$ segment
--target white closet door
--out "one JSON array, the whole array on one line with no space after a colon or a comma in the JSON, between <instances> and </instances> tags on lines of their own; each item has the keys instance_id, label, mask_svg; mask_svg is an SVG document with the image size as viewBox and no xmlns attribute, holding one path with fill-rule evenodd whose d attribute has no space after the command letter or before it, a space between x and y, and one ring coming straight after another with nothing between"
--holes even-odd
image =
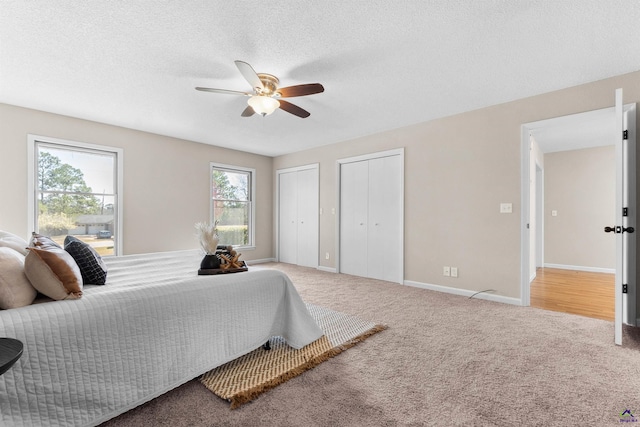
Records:
<instances>
[{"instance_id":1,"label":"white closet door","mask_svg":"<svg viewBox=\"0 0 640 427\"><path fill-rule=\"evenodd\" d=\"M318 250L319 218L318 169L306 169L297 172L297 210L298 214L297 223L297 264L302 266L313 267L318 267Z\"/></svg>"},{"instance_id":2,"label":"white closet door","mask_svg":"<svg viewBox=\"0 0 640 427\"><path fill-rule=\"evenodd\" d=\"M401 157L398 155L373 159L369 160L369 184L368 217L369 217L367 250L368 254L367 275L373 278L402 283L403 273L402 236L403 228L403 211L402 206L403 194Z\"/></svg>"},{"instance_id":3,"label":"white closet door","mask_svg":"<svg viewBox=\"0 0 640 427\"><path fill-rule=\"evenodd\" d=\"M340 269L342 273L367 277L368 259L367 231L368 225L368 194L369 167L367 161L341 164L340 173Z\"/></svg>"},{"instance_id":4,"label":"white closet door","mask_svg":"<svg viewBox=\"0 0 640 427\"><path fill-rule=\"evenodd\" d=\"M298 211L297 213L298 205L297 201L298 195L298 187L297 172L281 173L279 179L279 241L278 245L279 251L279 261L285 263L298 264L297 256L298 230L297 223Z\"/></svg>"}]
</instances>

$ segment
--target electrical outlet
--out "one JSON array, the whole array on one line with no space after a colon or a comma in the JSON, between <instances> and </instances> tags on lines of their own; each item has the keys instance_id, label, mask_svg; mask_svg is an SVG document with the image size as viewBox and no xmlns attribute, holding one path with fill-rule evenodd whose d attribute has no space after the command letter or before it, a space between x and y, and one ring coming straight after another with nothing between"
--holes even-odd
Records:
<instances>
[{"instance_id":1,"label":"electrical outlet","mask_svg":"<svg viewBox=\"0 0 640 427\"><path fill-rule=\"evenodd\" d=\"M327 252L326 251L325 258L327 260L331 259L330 258L330 254Z\"/></svg>"},{"instance_id":2,"label":"electrical outlet","mask_svg":"<svg viewBox=\"0 0 640 427\"><path fill-rule=\"evenodd\" d=\"M445 276L449 277L451 272L450 271L450 267L448 266L444 266L443 269L443 276Z\"/></svg>"},{"instance_id":3,"label":"electrical outlet","mask_svg":"<svg viewBox=\"0 0 640 427\"><path fill-rule=\"evenodd\" d=\"M451 275L451 277L457 278L458 276L458 268L456 267L451 267L450 271Z\"/></svg>"}]
</instances>

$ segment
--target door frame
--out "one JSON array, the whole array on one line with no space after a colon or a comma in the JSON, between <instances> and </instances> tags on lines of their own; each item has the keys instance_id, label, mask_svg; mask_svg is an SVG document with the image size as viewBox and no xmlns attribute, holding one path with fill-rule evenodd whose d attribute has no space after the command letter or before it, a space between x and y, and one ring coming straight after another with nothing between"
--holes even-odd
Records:
<instances>
[{"instance_id":1,"label":"door frame","mask_svg":"<svg viewBox=\"0 0 640 427\"><path fill-rule=\"evenodd\" d=\"M536 160L535 164L536 170L535 178L536 186L536 193L535 197L536 203L536 210L535 214L536 218L536 229L535 242L536 240L535 269L539 265L543 268L545 259L544 252L544 229L545 225L544 214L544 166L539 164Z\"/></svg>"},{"instance_id":2,"label":"door frame","mask_svg":"<svg viewBox=\"0 0 640 427\"><path fill-rule=\"evenodd\" d=\"M521 124L521 228L521 305L530 307L530 231L528 227L530 220L530 131L572 121L578 122L592 118L608 112L615 113L615 106L612 106L596 110L580 113L566 115L529 123ZM623 112L629 112L629 126L630 130L629 141L635 141L635 115L636 103L632 103L623 105ZM636 279L636 265L629 265L630 282L635 283ZM635 210L635 190L630 192L629 206ZM635 170L629 172L632 189L635 189ZM639 324L635 318L631 319L626 315L625 322L634 325ZM635 144L629 144L629 155L635 157ZM635 242L630 247L630 256L635 260ZM636 295L635 288L632 288L628 296L635 299ZM633 301L634 308L637 302ZM611 145L615 145L613 139Z\"/></svg>"},{"instance_id":3,"label":"door frame","mask_svg":"<svg viewBox=\"0 0 640 427\"><path fill-rule=\"evenodd\" d=\"M341 225L340 221L341 215L340 207L341 193L341 165L343 164L369 160L373 159L399 155L401 160L401 184L402 188L401 207L400 205L402 222L401 224L400 243L401 257L404 262L404 207L405 203L404 190L404 171L405 165L404 152L404 148L398 148L384 151L365 154L336 160L336 206L335 219L336 223L335 234L335 266L337 274L341 272L340 267L340 231ZM403 265L400 283L404 285L404 265Z\"/></svg>"},{"instance_id":4,"label":"door frame","mask_svg":"<svg viewBox=\"0 0 640 427\"><path fill-rule=\"evenodd\" d=\"M280 226L279 228L280 220L280 180L281 174L301 171L304 170L315 169L317 176L318 185L316 189L316 194L318 201L318 207L319 205L320 186L319 175L319 163L314 163L305 165L281 169L276 170L275 212L274 225L276 236L275 235L276 247L276 261L280 261ZM318 218L318 229L316 233L318 248L318 255L319 253L319 243L320 239L319 232L319 212L317 212ZM316 268L320 265L319 254L316 265Z\"/></svg>"}]
</instances>

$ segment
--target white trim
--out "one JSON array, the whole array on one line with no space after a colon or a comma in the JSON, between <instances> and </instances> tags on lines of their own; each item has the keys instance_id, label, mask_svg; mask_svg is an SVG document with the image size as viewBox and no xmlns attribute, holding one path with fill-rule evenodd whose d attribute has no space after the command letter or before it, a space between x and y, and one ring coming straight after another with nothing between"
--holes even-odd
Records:
<instances>
[{"instance_id":1,"label":"white trim","mask_svg":"<svg viewBox=\"0 0 640 427\"><path fill-rule=\"evenodd\" d=\"M117 208L115 214L115 255L123 255L123 232L124 228L123 213L124 193L123 188L124 178L124 163L123 158L124 150L121 148L75 141L31 134L27 134L27 139L28 161L27 169L28 177L28 210L27 214L28 222L27 236L31 236L31 232L34 231L35 223L35 210L36 208L34 196L35 192L35 178L36 164L35 147L37 142L53 144L65 146L74 149L86 149L106 152L115 154L116 162L116 204Z\"/></svg>"},{"instance_id":2,"label":"white trim","mask_svg":"<svg viewBox=\"0 0 640 427\"><path fill-rule=\"evenodd\" d=\"M446 293L462 296L469 297L473 296L474 299L481 299L495 302L521 306L523 305L521 299L503 296L487 292L481 292L469 290L438 285L405 280L404 283L405 285L429 290Z\"/></svg>"},{"instance_id":3,"label":"white trim","mask_svg":"<svg viewBox=\"0 0 640 427\"><path fill-rule=\"evenodd\" d=\"M28 135L27 142L27 160L27 191L27 228L25 236L27 236L27 240L28 242L32 232L35 231L35 200L34 195L36 183L35 180L36 161L35 152L35 141L39 138L33 135Z\"/></svg>"},{"instance_id":4,"label":"white trim","mask_svg":"<svg viewBox=\"0 0 640 427\"><path fill-rule=\"evenodd\" d=\"M276 262L275 258L264 258L266 259L261 259L251 260L245 261L248 266L254 265L257 264L267 263Z\"/></svg>"},{"instance_id":5,"label":"white trim","mask_svg":"<svg viewBox=\"0 0 640 427\"><path fill-rule=\"evenodd\" d=\"M521 224L520 229L521 251L520 261L521 281L521 286L520 299L523 306L530 306L530 277L531 273L530 264L530 234L528 225L530 212L530 161L531 149L530 134L532 127L524 123L521 127Z\"/></svg>"},{"instance_id":6,"label":"white trim","mask_svg":"<svg viewBox=\"0 0 640 427\"><path fill-rule=\"evenodd\" d=\"M337 273L337 270L334 268L322 266L318 266L317 268L320 272L321 271L332 273Z\"/></svg>"},{"instance_id":7,"label":"white trim","mask_svg":"<svg viewBox=\"0 0 640 427\"><path fill-rule=\"evenodd\" d=\"M552 268L568 270L589 272L606 273L615 274L615 268L609 268L591 267L585 266L567 265L559 264L545 263L544 266L546 268Z\"/></svg>"},{"instance_id":8,"label":"white trim","mask_svg":"<svg viewBox=\"0 0 640 427\"><path fill-rule=\"evenodd\" d=\"M311 169L319 169L319 163L315 163L306 165L275 170L277 174L294 172Z\"/></svg>"},{"instance_id":9,"label":"white trim","mask_svg":"<svg viewBox=\"0 0 640 427\"><path fill-rule=\"evenodd\" d=\"M544 199L545 201L544 191L545 173L543 165L542 166L536 161L536 208L536 257L535 255L536 263L536 268L539 263L544 266L545 255L544 248L545 237L544 239L545 215L544 216L545 206ZM538 179L538 167L540 170L539 181ZM535 268L534 270L534 279L535 277Z\"/></svg>"},{"instance_id":10,"label":"white trim","mask_svg":"<svg viewBox=\"0 0 640 427\"><path fill-rule=\"evenodd\" d=\"M365 154L348 158L344 158L336 160L336 187L335 236L335 268L336 272L340 273L340 219L341 177L340 173L342 164L350 163L392 156L399 155L401 159L401 182L402 192L401 213L400 217L402 217L400 237L401 258L404 260L404 217L405 219L404 208L405 204L404 189L405 184L404 180L405 170L404 147L401 148ZM399 283L404 282L404 264L402 270L402 276Z\"/></svg>"},{"instance_id":11,"label":"white trim","mask_svg":"<svg viewBox=\"0 0 640 427\"><path fill-rule=\"evenodd\" d=\"M334 229L334 266L336 273L340 273L340 210L341 188L341 163L338 161L336 161L335 168L335 184L336 182L335 191L336 196L335 203L335 211L333 211L335 228Z\"/></svg>"},{"instance_id":12,"label":"white trim","mask_svg":"<svg viewBox=\"0 0 640 427\"><path fill-rule=\"evenodd\" d=\"M316 170L318 186L317 188L318 208L320 205L320 188L319 163L310 164L276 170L275 208L274 223L276 247L276 262L279 262L280 256L280 249L279 218L280 212L279 208L280 194L280 176L284 173L296 172L306 170ZM318 258L314 267L318 267L320 260L320 216L319 209L317 213L318 217L318 228L317 232L318 244Z\"/></svg>"},{"instance_id":13,"label":"white trim","mask_svg":"<svg viewBox=\"0 0 640 427\"><path fill-rule=\"evenodd\" d=\"M387 157L397 155L404 156L404 148L395 149L378 152L364 154L347 158L338 159L337 162L340 164L345 163L349 163L368 160L379 158Z\"/></svg>"},{"instance_id":14,"label":"white trim","mask_svg":"<svg viewBox=\"0 0 640 427\"><path fill-rule=\"evenodd\" d=\"M247 245L241 245L237 246L238 249L247 250L251 250L255 249L255 220L256 202L255 198L256 192L256 169L245 167L225 164L214 162L210 162L209 173L209 189L210 217L210 221L213 222L213 217L212 176L213 168L220 169L224 169L230 172L247 172L251 174L250 193L250 197L249 244Z\"/></svg>"}]
</instances>

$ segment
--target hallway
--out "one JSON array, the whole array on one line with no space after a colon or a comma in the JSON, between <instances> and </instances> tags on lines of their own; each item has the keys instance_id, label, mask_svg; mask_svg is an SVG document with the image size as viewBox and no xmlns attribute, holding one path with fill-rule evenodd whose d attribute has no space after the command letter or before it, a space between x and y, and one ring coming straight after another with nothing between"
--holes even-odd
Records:
<instances>
[{"instance_id":1,"label":"hallway","mask_svg":"<svg viewBox=\"0 0 640 427\"><path fill-rule=\"evenodd\" d=\"M614 321L614 296L615 278L614 274L579 271L548 268L537 268L536 277L531 283L531 306L544 309L574 314L611 321Z\"/></svg>"}]
</instances>

